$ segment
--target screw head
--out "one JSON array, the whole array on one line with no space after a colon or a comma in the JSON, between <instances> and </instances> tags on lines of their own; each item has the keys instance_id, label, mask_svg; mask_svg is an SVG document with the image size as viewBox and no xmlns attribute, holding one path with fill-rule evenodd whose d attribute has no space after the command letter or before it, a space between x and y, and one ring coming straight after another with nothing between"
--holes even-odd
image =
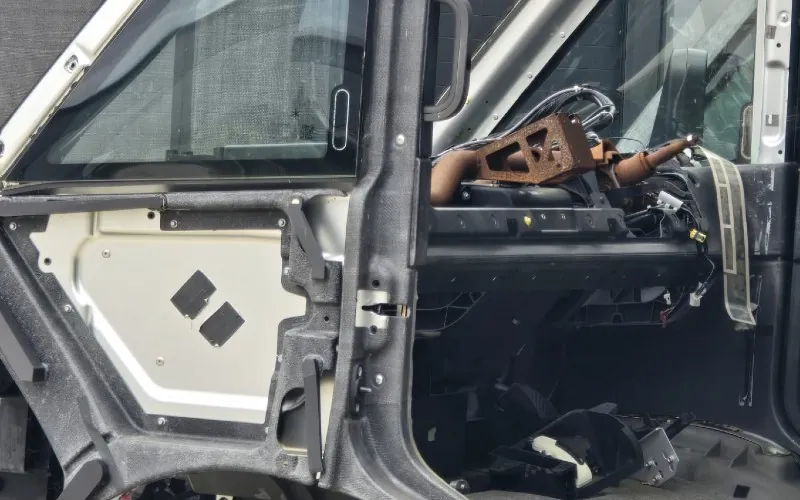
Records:
<instances>
[{"instance_id":1,"label":"screw head","mask_svg":"<svg viewBox=\"0 0 800 500\"><path fill-rule=\"evenodd\" d=\"M156 365L159 366L163 366L165 362L163 357L157 357L156 360Z\"/></svg>"},{"instance_id":2,"label":"screw head","mask_svg":"<svg viewBox=\"0 0 800 500\"><path fill-rule=\"evenodd\" d=\"M62 308L64 312L69 313L73 311L73 307L69 304L65 304Z\"/></svg>"},{"instance_id":3,"label":"screw head","mask_svg":"<svg viewBox=\"0 0 800 500\"><path fill-rule=\"evenodd\" d=\"M101 253L103 258L110 258L111 254L110 250L107 249L103 249Z\"/></svg>"},{"instance_id":4,"label":"screw head","mask_svg":"<svg viewBox=\"0 0 800 500\"><path fill-rule=\"evenodd\" d=\"M405 144L406 142L406 138L403 134L399 134L396 138L395 141L397 145L401 146Z\"/></svg>"},{"instance_id":5,"label":"screw head","mask_svg":"<svg viewBox=\"0 0 800 500\"><path fill-rule=\"evenodd\" d=\"M383 384L385 380L383 375L379 373L375 377L375 384L379 386Z\"/></svg>"},{"instance_id":6,"label":"screw head","mask_svg":"<svg viewBox=\"0 0 800 500\"><path fill-rule=\"evenodd\" d=\"M780 20L785 23L789 21L790 19L789 14L785 12L782 12L780 16Z\"/></svg>"},{"instance_id":7,"label":"screw head","mask_svg":"<svg viewBox=\"0 0 800 500\"><path fill-rule=\"evenodd\" d=\"M162 417L158 417L156 422L158 426L162 426L166 425L167 421L166 418Z\"/></svg>"},{"instance_id":8,"label":"screw head","mask_svg":"<svg viewBox=\"0 0 800 500\"><path fill-rule=\"evenodd\" d=\"M566 38L566 33L562 31L562 32L559 33L559 36L562 38Z\"/></svg>"},{"instance_id":9,"label":"screw head","mask_svg":"<svg viewBox=\"0 0 800 500\"><path fill-rule=\"evenodd\" d=\"M497 114L493 114L492 116L493 120L497 120L499 119L499 115Z\"/></svg>"},{"instance_id":10,"label":"screw head","mask_svg":"<svg viewBox=\"0 0 800 500\"><path fill-rule=\"evenodd\" d=\"M461 195L462 200L466 201L470 199L471 197L471 193L470 195L469 191L463 191Z\"/></svg>"},{"instance_id":11,"label":"screw head","mask_svg":"<svg viewBox=\"0 0 800 500\"><path fill-rule=\"evenodd\" d=\"M169 224L171 228L177 228L178 226L178 221L176 220L171 220Z\"/></svg>"},{"instance_id":12,"label":"screw head","mask_svg":"<svg viewBox=\"0 0 800 500\"><path fill-rule=\"evenodd\" d=\"M526 73L528 74L526 75L528 79L533 79L533 74L529 72L530 73Z\"/></svg>"},{"instance_id":13,"label":"screw head","mask_svg":"<svg viewBox=\"0 0 800 500\"><path fill-rule=\"evenodd\" d=\"M9 229L13 231L17 229L18 226L17 225L15 222L11 222L9 225Z\"/></svg>"},{"instance_id":14,"label":"screw head","mask_svg":"<svg viewBox=\"0 0 800 500\"><path fill-rule=\"evenodd\" d=\"M284 228L286 225L286 220L282 218L278 220L278 225L280 228Z\"/></svg>"}]
</instances>

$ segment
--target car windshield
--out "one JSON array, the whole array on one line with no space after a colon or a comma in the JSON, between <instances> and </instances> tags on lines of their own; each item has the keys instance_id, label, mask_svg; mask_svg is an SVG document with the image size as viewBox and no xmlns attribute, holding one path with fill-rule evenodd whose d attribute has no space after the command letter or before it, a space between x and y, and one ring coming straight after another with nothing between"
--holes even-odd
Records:
<instances>
[{"instance_id":1,"label":"car windshield","mask_svg":"<svg viewBox=\"0 0 800 500\"><path fill-rule=\"evenodd\" d=\"M615 102L619 113L613 126L603 132L604 136L614 137L622 151L634 151L661 144L676 137L691 134L699 135L708 149L731 161L746 162L750 160L749 130L753 96L757 0L610 0L575 35L544 77L528 89L501 126L512 123L528 109L554 91L577 84L588 84L604 92Z\"/></svg>"}]
</instances>

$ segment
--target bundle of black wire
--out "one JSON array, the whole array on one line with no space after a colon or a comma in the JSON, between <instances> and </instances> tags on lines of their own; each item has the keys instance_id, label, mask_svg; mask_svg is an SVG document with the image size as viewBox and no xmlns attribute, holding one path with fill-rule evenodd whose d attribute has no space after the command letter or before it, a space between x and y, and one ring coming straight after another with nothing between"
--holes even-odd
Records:
<instances>
[{"instance_id":1,"label":"bundle of black wire","mask_svg":"<svg viewBox=\"0 0 800 500\"><path fill-rule=\"evenodd\" d=\"M494 133L484 138L471 140L464 143L455 145L434 156L435 160L447 153L457 150L476 150L494 141L501 139L538 120L561 111L567 106L578 101L590 101L596 105L596 109L580 120L588 137L596 137L596 133L612 124L617 113L617 109L613 101L602 92L587 85L578 85L557 91L549 96L532 108L513 125L504 131Z\"/></svg>"}]
</instances>

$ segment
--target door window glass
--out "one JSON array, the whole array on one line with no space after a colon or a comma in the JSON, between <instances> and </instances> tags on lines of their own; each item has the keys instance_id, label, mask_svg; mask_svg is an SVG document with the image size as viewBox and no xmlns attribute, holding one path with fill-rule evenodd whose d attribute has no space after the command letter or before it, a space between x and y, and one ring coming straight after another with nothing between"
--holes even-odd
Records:
<instances>
[{"instance_id":1,"label":"door window glass","mask_svg":"<svg viewBox=\"0 0 800 500\"><path fill-rule=\"evenodd\" d=\"M149 0L84 77L8 179L21 181L46 180L183 178L206 177L291 177L301 175L355 175L368 0Z\"/></svg>"}]
</instances>

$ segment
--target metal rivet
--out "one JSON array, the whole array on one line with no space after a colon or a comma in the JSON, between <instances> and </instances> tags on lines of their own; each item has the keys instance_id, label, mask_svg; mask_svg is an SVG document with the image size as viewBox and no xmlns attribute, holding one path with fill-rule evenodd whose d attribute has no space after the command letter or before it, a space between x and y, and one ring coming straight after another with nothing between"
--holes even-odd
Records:
<instances>
[{"instance_id":1,"label":"metal rivet","mask_svg":"<svg viewBox=\"0 0 800 500\"><path fill-rule=\"evenodd\" d=\"M498 120L499 119L499 115L497 114L493 114L492 117L494 120Z\"/></svg>"},{"instance_id":2,"label":"metal rivet","mask_svg":"<svg viewBox=\"0 0 800 500\"><path fill-rule=\"evenodd\" d=\"M463 191L461 196L462 200L467 201L471 198L469 191Z\"/></svg>"},{"instance_id":3,"label":"metal rivet","mask_svg":"<svg viewBox=\"0 0 800 500\"><path fill-rule=\"evenodd\" d=\"M70 73L72 73L78 66L78 60L77 56L72 55L67 61L65 65L65 70Z\"/></svg>"},{"instance_id":4,"label":"metal rivet","mask_svg":"<svg viewBox=\"0 0 800 500\"><path fill-rule=\"evenodd\" d=\"M176 220L171 220L169 224L171 228L177 228L178 226L178 221Z\"/></svg>"},{"instance_id":5,"label":"metal rivet","mask_svg":"<svg viewBox=\"0 0 800 500\"><path fill-rule=\"evenodd\" d=\"M157 357L156 360L156 364L159 366L163 366L165 362L163 357Z\"/></svg>"},{"instance_id":6,"label":"metal rivet","mask_svg":"<svg viewBox=\"0 0 800 500\"><path fill-rule=\"evenodd\" d=\"M103 249L101 253L103 258L110 258L111 253L110 250L106 249Z\"/></svg>"},{"instance_id":7,"label":"metal rivet","mask_svg":"<svg viewBox=\"0 0 800 500\"><path fill-rule=\"evenodd\" d=\"M559 33L559 36L562 38L566 38L566 33L562 31L562 32Z\"/></svg>"},{"instance_id":8,"label":"metal rivet","mask_svg":"<svg viewBox=\"0 0 800 500\"><path fill-rule=\"evenodd\" d=\"M17 229L18 226L17 225L15 222L11 222L9 225L9 229L13 231Z\"/></svg>"},{"instance_id":9,"label":"metal rivet","mask_svg":"<svg viewBox=\"0 0 800 500\"><path fill-rule=\"evenodd\" d=\"M157 420L157 424L158 426L162 426L166 425L167 421L166 418L162 417L158 417Z\"/></svg>"},{"instance_id":10,"label":"metal rivet","mask_svg":"<svg viewBox=\"0 0 800 500\"><path fill-rule=\"evenodd\" d=\"M67 313L69 313L73 311L73 309L71 305L69 304L67 304L63 306L63 311Z\"/></svg>"},{"instance_id":11,"label":"metal rivet","mask_svg":"<svg viewBox=\"0 0 800 500\"><path fill-rule=\"evenodd\" d=\"M281 229L282 228L286 226L286 220L282 218L280 220L279 218L278 225Z\"/></svg>"},{"instance_id":12,"label":"metal rivet","mask_svg":"<svg viewBox=\"0 0 800 500\"><path fill-rule=\"evenodd\" d=\"M383 384L384 382L384 376L380 373L375 376L375 384L379 386Z\"/></svg>"},{"instance_id":13,"label":"metal rivet","mask_svg":"<svg viewBox=\"0 0 800 500\"><path fill-rule=\"evenodd\" d=\"M543 212L541 215L540 213L540 218L544 220L546 220L546 216Z\"/></svg>"},{"instance_id":14,"label":"metal rivet","mask_svg":"<svg viewBox=\"0 0 800 500\"><path fill-rule=\"evenodd\" d=\"M529 79L533 79L533 74L531 73L527 73L527 78Z\"/></svg>"},{"instance_id":15,"label":"metal rivet","mask_svg":"<svg viewBox=\"0 0 800 500\"><path fill-rule=\"evenodd\" d=\"M401 146L405 144L406 142L406 138L403 134L399 134L396 138L395 142L396 142L397 145Z\"/></svg>"}]
</instances>

